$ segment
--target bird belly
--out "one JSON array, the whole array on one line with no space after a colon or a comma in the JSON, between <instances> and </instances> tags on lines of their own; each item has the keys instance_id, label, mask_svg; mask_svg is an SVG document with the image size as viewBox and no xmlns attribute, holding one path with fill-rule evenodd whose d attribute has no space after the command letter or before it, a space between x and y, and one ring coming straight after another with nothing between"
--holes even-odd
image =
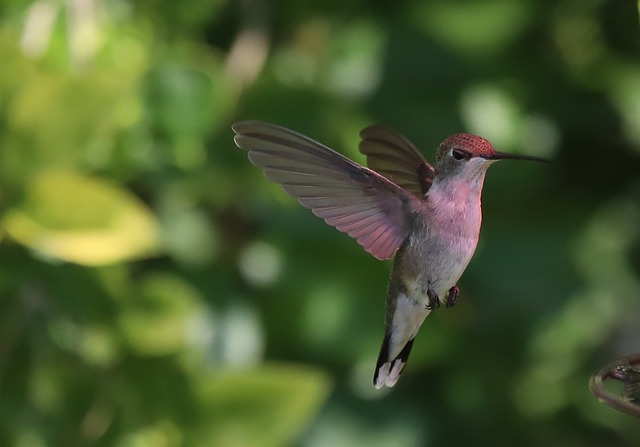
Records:
<instances>
[{"instance_id":1,"label":"bird belly","mask_svg":"<svg viewBox=\"0 0 640 447\"><path fill-rule=\"evenodd\" d=\"M439 235L432 231L427 239L423 240L418 239L410 242L401 262L407 265L407 268L399 268L400 272L406 273L400 275L409 296L426 305L430 301L427 292L428 288L435 291L441 301L445 300L449 290L456 285L467 266L475 250L477 243L477 237L460 235Z\"/></svg>"}]
</instances>

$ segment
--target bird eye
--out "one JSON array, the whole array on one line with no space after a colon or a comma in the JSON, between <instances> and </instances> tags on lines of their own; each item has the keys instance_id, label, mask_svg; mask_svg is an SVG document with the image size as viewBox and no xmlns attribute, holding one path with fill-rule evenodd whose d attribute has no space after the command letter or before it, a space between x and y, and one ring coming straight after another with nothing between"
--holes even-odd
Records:
<instances>
[{"instance_id":1,"label":"bird eye","mask_svg":"<svg viewBox=\"0 0 640 447\"><path fill-rule=\"evenodd\" d=\"M470 158L470 154L466 151L459 149L453 149L451 153L453 158L458 161L465 160L469 160Z\"/></svg>"}]
</instances>

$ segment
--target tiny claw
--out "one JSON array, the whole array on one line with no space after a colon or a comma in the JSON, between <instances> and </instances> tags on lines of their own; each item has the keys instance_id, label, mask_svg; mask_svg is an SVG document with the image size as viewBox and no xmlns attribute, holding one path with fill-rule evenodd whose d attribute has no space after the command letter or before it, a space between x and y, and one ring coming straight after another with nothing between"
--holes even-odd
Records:
<instances>
[{"instance_id":1,"label":"tiny claw","mask_svg":"<svg viewBox=\"0 0 640 447\"><path fill-rule=\"evenodd\" d=\"M427 310L433 310L437 309L440 305L440 300L437 294L433 289L429 288L427 291L427 295L429 299L429 301L426 306L425 306Z\"/></svg>"},{"instance_id":2,"label":"tiny claw","mask_svg":"<svg viewBox=\"0 0 640 447\"><path fill-rule=\"evenodd\" d=\"M454 306L457 302L460 295L460 290L458 286L453 286L449 291L447 298L446 304L446 308L450 308Z\"/></svg>"}]
</instances>

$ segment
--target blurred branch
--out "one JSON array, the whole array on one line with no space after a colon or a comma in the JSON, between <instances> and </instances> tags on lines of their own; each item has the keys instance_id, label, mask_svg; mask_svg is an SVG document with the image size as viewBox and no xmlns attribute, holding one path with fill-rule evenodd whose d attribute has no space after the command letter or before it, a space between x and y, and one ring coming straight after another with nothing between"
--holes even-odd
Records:
<instances>
[{"instance_id":1,"label":"blurred branch","mask_svg":"<svg viewBox=\"0 0 640 447\"><path fill-rule=\"evenodd\" d=\"M50 1L35 1L29 8L27 12L20 43L23 53L32 57L39 57L44 53L50 41L55 20L59 11L59 6Z\"/></svg>"},{"instance_id":2,"label":"blurred branch","mask_svg":"<svg viewBox=\"0 0 640 447\"><path fill-rule=\"evenodd\" d=\"M268 17L266 4L259 0L241 1L241 9L242 25L230 48L225 65L225 71L230 77L239 79L243 86L250 84L257 78L265 64L269 52L270 44L268 29Z\"/></svg>"}]
</instances>

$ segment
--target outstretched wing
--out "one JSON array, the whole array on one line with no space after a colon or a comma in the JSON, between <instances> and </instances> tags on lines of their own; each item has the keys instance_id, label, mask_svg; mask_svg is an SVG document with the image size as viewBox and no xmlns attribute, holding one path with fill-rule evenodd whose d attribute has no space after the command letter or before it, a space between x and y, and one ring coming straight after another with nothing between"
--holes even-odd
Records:
<instances>
[{"instance_id":1,"label":"outstretched wing","mask_svg":"<svg viewBox=\"0 0 640 447\"><path fill-rule=\"evenodd\" d=\"M360 152L366 155L368 167L384 176L402 188L420 197L424 196L431 185L436 171L426 160L415 146L404 136L383 126L374 125L366 128L360 132L361 140L359 147Z\"/></svg>"},{"instance_id":2,"label":"outstretched wing","mask_svg":"<svg viewBox=\"0 0 640 447\"><path fill-rule=\"evenodd\" d=\"M282 185L285 190L327 223L355 238L363 248L378 259L386 259L392 256L408 235L408 214L418 206L420 201L416 197L377 173L356 163L327 147L307 137L282 127L258 121L242 121L231 126L236 134L234 141L238 147L247 151L249 160L255 165L262 168L267 178Z\"/></svg>"}]
</instances>

